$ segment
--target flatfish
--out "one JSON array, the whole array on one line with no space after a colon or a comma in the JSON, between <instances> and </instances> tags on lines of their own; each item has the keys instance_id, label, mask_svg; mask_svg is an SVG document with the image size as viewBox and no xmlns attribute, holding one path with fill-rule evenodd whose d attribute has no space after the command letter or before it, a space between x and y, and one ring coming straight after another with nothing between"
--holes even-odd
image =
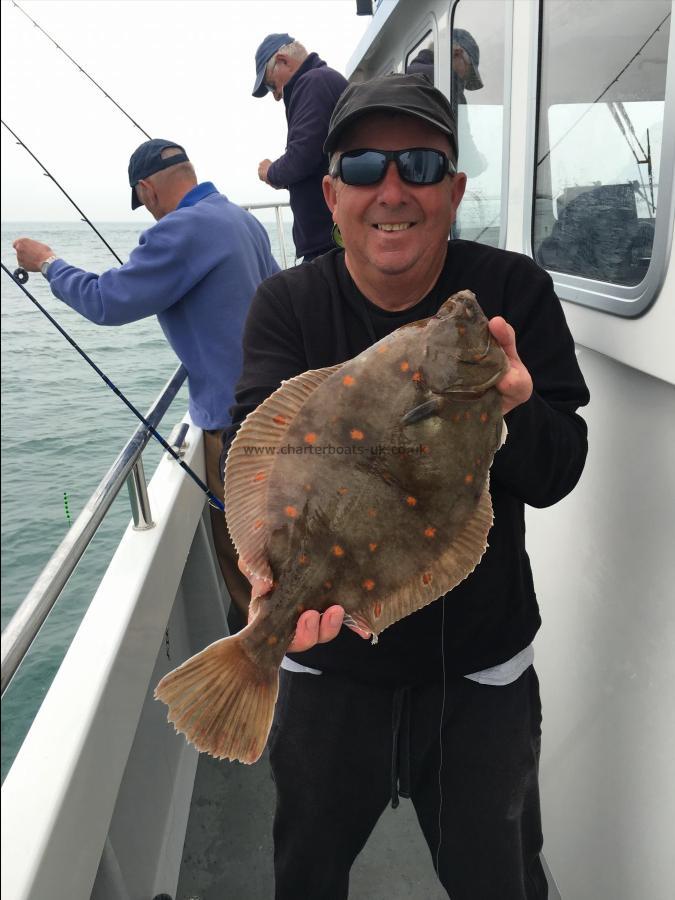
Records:
<instances>
[{"instance_id":1,"label":"flatfish","mask_svg":"<svg viewBox=\"0 0 675 900\"><path fill-rule=\"evenodd\" d=\"M273 574L272 590L253 604L256 615L240 633L213 643L160 680L154 695L169 706L168 719L200 751L250 764L261 756L269 733L278 690L278 670L302 611L340 604L354 623L376 636L388 626L444 595L470 574L483 556L492 522L488 469L505 436L501 398L495 386L508 370L508 359L490 334L485 316L471 291L463 291L446 300L435 316L403 326L343 365L303 373L287 381L245 420L229 450L225 478L225 505L229 530L241 559L255 575Z\"/></svg>"}]
</instances>

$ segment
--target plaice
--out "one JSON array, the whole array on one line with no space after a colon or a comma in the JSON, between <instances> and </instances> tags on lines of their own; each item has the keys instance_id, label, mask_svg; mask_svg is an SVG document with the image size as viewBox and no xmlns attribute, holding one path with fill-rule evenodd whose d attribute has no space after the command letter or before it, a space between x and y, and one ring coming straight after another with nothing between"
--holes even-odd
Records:
<instances>
[{"instance_id":1,"label":"plaice","mask_svg":"<svg viewBox=\"0 0 675 900\"><path fill-rule=\"evenodd\" d=\"M256 617L241 633L213 644L161 680L155 695L169 705L169 719L198 748L216 756L253 762L264 750L278 690L278 669L302 611L340 604L356 624L374 634L447 593L475 569L485 550L493 516L488 486L490 464L504 437L500 396L494 386L509 368L504 352L491 338L486 320L472 292L464 291L448 299L434 317L404 326L343 365L305 373L284 383L243 424L231 448L226 466L225 493L228 526L242 562L255 574L273 573L273 589L256 604Z\"/></svg>"}]
</instances>

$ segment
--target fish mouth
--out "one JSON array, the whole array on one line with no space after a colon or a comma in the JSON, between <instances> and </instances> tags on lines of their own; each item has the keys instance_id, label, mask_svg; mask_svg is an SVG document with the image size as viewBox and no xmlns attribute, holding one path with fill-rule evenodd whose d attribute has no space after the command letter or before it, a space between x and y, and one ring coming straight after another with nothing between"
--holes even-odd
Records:
<instances>
[{"instance_id":1,"label":"fish mouth","mask_svg":"<svg viewBox=\"0 0 675 900\"><path fill-rule=\"evenodd\" d=\"M398 222L396 223L374 223L372 227L376 228L378 231L382 231L387 233L404 231L413 227L417 223L411 222Z\"/></svg>"}]
</instances>

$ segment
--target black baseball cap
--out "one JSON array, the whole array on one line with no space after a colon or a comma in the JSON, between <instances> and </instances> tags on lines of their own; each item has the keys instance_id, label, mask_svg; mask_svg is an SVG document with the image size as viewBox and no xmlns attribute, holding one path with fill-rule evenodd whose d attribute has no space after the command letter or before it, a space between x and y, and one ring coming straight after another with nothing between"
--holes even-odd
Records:
<instances>
[{"instance_id":1,"label":"black baseball cap","mask_svg":"<svg viewBox=\"0 0 675 900\"><path fill-rule=\"evenodd\" d=\"M135 150L130 159L128 170L131 189L131 206L132 210L142 205L137 195L135 187L137 183L155 173L177 164L190 161L183 147L175 142L162 139L151 139L142 144ZM181 152L162 159L162 153L168 149L175 149Z\"/></svg>"},{"instance_id":2,"label":"black baseball cap","mask_svg":"<svg viewBox=\"0 0 675 900\"><path fill-rule=\"evenodd\" d=\"M405 114L427 122L449 136L451 147L451 161L456 167L458 152L457 127L450 103L440 90L434 87L425 75L396 73L377 77L367 81L349 85L340 96L334 109L323 149L328 155L336 149L345 130L361 117L374 112L389 112Z\"/></svg>"}]
</instances>

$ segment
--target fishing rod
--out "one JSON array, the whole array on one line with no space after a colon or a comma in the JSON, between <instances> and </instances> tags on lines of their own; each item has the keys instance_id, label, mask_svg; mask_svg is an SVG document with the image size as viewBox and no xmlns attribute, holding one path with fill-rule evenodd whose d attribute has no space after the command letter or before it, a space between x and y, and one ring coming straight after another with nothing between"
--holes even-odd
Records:
<instances>
[{"instance_id":1,"label":"fishing rod","mask_svg":"<svg viewBox=\"0 0 675 900\"><path fill-rule=\"evenodd\" d=\"M58 42L29 15L22 8L15 0L12 0L13 6L17 8L28 20L52 42L58 50L62 52L76 67L85 76L103 93L105 97L113 103L127 118L130 122L144 134L146 138L151 139L149 134L126 112L118 102L108 94L100 84L93 79L83 67L58 44Z\"/></svg>"},{"instance_id":2,"label":"fishing rod","mask_svg":"<svg viewBox=\"0 0 675 900\"><path fill-rule=\"evenodd\" d=\"M27 271L18 267L12 274L4 263L0 263L2 269L93 369L106 384L125 404L169 454L192 479L205 494L211 506L224 513L224 504L180 457L177 453L146 419L65 330L24 286L29 277ZM93 230L119 263L123 265L122 260L91 221L38 158L6 123L0 119L5 128L13 135L19 145L23 147L59 189L78 212L82 218ZM40 30L127 118L150 140L150 135L35 21L17 3L12 0L14 6Z\"/></svg>"},{"instance_id":3,"label":"fishing rod","mask_svg":"<svg viewBox=\"0 0 675 900\"><path fill-rule=\"evenodd\" d=\"M647 45L670 17L672 13L668 13L657 26L639 48L611 81L607 85L603 90L587 107L578 118L557 141L554 145L547 150L541 158L537 161L536 165L537 169L581 121L620 78Z\"/></svg>"},{"instance_id":4,"label":"fishing rod","mask_svg":"<svg viewBox=\"0 0 675 900\"><path fill-rule=\"evenodd\" d=\"M139 419L152 435L172 457L206 495L211 506L224 513L224 504L208 487L190 467L182 460L178 454L109 378L34 296L27 290L21 280L13 275L4 263L0 262L2 269L40 311L92 368L112 391L119 397L135 416Z\"/></svg>"},{"instance_id":5,"label":"fishing rod","mask_svg":"<svg viewBox=\"0 0 675 900\"><path fill-rule=\"evenodd\" d=\"M1 124L8 130L16 140L19 146L23 147L26 151L41 168L43 172L56 186L64 195L81 216L82 220L90 226L104 244L121 265L123 265L123 261L73 199L44 165L18 136L7 124L4 120L0 119Z\"/></svg>"}]
</instances>

